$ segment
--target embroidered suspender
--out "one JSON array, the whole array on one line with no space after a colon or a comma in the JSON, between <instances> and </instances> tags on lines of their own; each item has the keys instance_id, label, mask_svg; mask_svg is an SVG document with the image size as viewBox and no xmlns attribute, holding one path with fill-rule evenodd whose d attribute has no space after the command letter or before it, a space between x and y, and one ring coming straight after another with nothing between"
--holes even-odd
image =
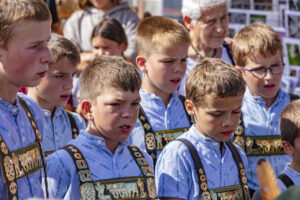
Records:
<instances>
[{"instance_id":1,"label":"embroidered suspender","mask_svg":"<svg viewBox=\"0 0 300 200\"><path fill-rule=\"evenodd\" d=\"M21 97L17 96L18 99L27 116L34 131L36 138L36 142L28 146L18 150L11 152L9 152L8 148L4 141L0 135L0 143L1 149L0 153L1 169L4 182L8 189L8 199L13 200L18 199L18 187L16 181L18 179L28 175L38 170L43 167L45 175L45 180L46 196L48 199L48 188L46 176L46 168L45 164L42 150L41 145L41 137L35 121L29 108L25 101Z\"/></svg>"},{"instance_id":2,"label":"embroidered suspender","mask_svg":"<svg viewBox=\"0 0 300 200\"><path fill-rule=\"evenodd\" d=\"M147 188L149 196L152 199L157 199L156 192L156 190L154 178L151 168L149 166L147 161L143 155L139 148L133 145L128 145L127 147L135 161L139 167L143 174L146 178Z\"/></svg>"},{"instance_id":3,"label":"embroidered suspender","mask_svg":"<svg viewBox=\"0 0 300 200\"><path fill-rule=\"evenodd\" d=\"M167 139L162 136L161 139L161 141L158 141L156 137L156 133L153 130L142 107L140 107L139 114L138 118L143 128L145 135L145 143L146 149L149 155L152 157L154 165L155 167L157 156L157 151L158 149L162 149L164 145L165 145L169 142L175 139L171 138ZM180 100L182 103L187 117L189 122L191 126L193 123L191 116L186 112L184 101L185 103L185 97L180 95L179 96ZM182 132L182 133L188 130L188 128L183 128L181 129L175 129L179 131L177 132ZM163 134L169 132L169 130L165 130L167 131L158 131Z\"/></svg>"},{"instance_id":4,"label":"embroidered suspender","mask_svg":"<svg viewBox=\"0 0 300 200\"><path fill-rule=\"evenodd\" d=\"M79 131L75 118L71 112L67 110L65 110L69 119L71 127L72 134L72 138L74 139L78 136L79 132Z\"/></svg>"},{"instance_id":5,"label":"embroidered suspender","mask_svg":"<svg viewBox=\"0 0 300 200\"><path fill-rule=\"evenodd\" d=\"M238 145L245 150L247 156L253 156L262 155L266 156L271 155L281 155L285 154L285 153L282 146L281 141L280 135L264 136L246 136L245 133L243 119L243 114L242 112L240 119L239 124L235 132L234 133L234 137L233 142ZM290 99L292 101L299 99L299 96L289 93Z\"/></svg>"},{"instance_id":6,"label":"embroidered suspender","mask_svg":"<svg viewBox=\"0 0 300 200\"><path fill-rule=\"evenodd\" d=\"M201 199L212 199L212 195L214 194L217 200L217 197L215 193L221 192L222 190L226 192L226 190L220 189L219 190L219 191L215 190L211 192L209 192L208 187L207 180L203 166L198 154L197 151L192 143L186 139L182 138L175 139L183 143L188 149L192 157L194 164L199 180L199 196L201 196ZM234 158L237 166L238 168L240 181L242 186L243 196L245 200L251 200L250 196L249 191L247 184L247 179L245 175L245 171L242 162L241 158L238 152L234 146L230 142L226 142L232 152ZM226 188L226 189L230 191L240 189L240 186L232 186L234 187Z\"/></svg>"},{"instance_id":7,"label":"embroidered suspender","mask_svg":"<svg viewBox=\"0 0 300 200\"><path fill-rule=\"evenodd\" d=\"M87 199L91 200L102 199L108 199L106 200L115 199L156 199L156 192L153 174L150 169L147 162L142 154L137 147L133 146L129 146L128 148L134 159L143 173L144 177L128 177L116 179L103 180L99 181L93 181L92 176L87 163L83 155L78 148L73 145L68 145L62 148L62 149L66 150L70 155L74 163L79 177L81 198L84 200Z\"/></svg>"},{"instance_id":8,"label":"embroidered suspender","mask_svg":"<svg viewBox=\"0 0 300 200\"><path fill-rule=\"evenodd\" d=\"M285 174L280 174L278 177L284 184L286 187L290 187L290 186L294 185L294 182Z\"/></svg>"}]
</instances>

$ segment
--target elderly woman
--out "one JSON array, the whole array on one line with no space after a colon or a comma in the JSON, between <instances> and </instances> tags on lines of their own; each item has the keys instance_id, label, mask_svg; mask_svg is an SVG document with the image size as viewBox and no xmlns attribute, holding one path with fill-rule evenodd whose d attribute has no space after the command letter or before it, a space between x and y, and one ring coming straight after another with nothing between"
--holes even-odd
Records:
<instances>
[{"instance_id":1,"label":"elderly woman","mask_svg":"<svg viewBox=\"0 0 300 200\"><path fill-rule=\"evenodd\" d=\"M220 58L228 63L233 64L232 58L227 45L224 41L228 28L228 14L227 9L226 0L182 0L182 13L185 26L189 30L192 41L188 54L186 74L182 81L178 91L180 94L185 95L185 84L187 75L190 70L195 66L205 57L211 57Z\"/></svg>"}]
</instances>

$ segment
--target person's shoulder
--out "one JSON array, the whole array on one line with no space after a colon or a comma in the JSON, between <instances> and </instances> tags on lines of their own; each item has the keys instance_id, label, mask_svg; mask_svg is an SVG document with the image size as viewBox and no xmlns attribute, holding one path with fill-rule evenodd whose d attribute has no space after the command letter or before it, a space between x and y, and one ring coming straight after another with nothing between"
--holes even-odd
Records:
<instances>
[{"instance_id":1,"label":"person's shoulder","mask_svg":"<svg viewBox=\"0 0 300 200\"><path fill-rule=\"evenodd\" d=\"M67 20L66 23L69 22L79 21L77 20L81 18L82 18L83 15L87 14L87 12L85 10L81 9L79 10L78 10L73 13L72 14Z\"/></svg>"},{"instance_id":2,"label":"person's shoulder","mask_svg":"<svg viewBox=\"0 0 300 200\"><path fill-rule=\"evenodd\" d=\"M114 8L109 11L108 12L107 14L112 17L119 17L120 22L123 23L126 21L132 21L139 22L140 20L136 13L131 9L126 1L123 1L115 6Z\"/></svg>"},{"instance_id":3,"label":"person's shoulder","mask_svg":"<svg viewBox=\"0 0 300 200\"><path fill-rule=\"evenodd\" d=\"M29 108L31 112L34 112L31 114L36 115L43 116L42 110L41 109L37 102L36 102L30 97L22 93L18 93L17 96L23 100L24 100L26 104Z\"/></svg>"}]
</instances>

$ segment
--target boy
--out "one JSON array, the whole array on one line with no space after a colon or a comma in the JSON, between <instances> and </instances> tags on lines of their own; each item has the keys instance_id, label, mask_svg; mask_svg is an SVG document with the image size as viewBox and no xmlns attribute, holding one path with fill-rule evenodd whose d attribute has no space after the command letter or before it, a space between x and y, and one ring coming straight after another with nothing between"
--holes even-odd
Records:
<instances>
[{"instance_id":1,"label":"boy","mask_svg":"<svg viewBox=\"0 0 300 200\"><path fill-rule=\"evenodd\" d=\"M48 44L49 49L52 57L52 61L49 65L49 70L46 76L39 85L33 88L29 88L28 95L34 99L40 106L43 110L44 118L44 124L46 128L46 133L43 138L43 150L46 156L52 153L56 150L64 146L73 138L77 137L81 129L85 130L86 127L85 122L78 114L65 111L63 108L67 103L70 97L73 85L73 77L76 72L76 67L80 60L79 52L72 42L61 36L56 34L52 34Z\"/></svg>"},{"instance_id":2,"label":"boy","mask_svg":"<svg viewBox=\"0 0 300 200\"><path fill-rule=\"evenodd\" d=\"M300 154L300 125L299 121L300 117L300 100L296 100L287 105L282 112L280 116L280 124L281 136L282 144L284 151L292 157L292 161L289 163L287 163L284 169L279 177L279 186L282 191L286 190L288 186L295 185L300 185L300 158L299 160Z\"/></svg>"},{"instance_id":3,"label":"boy","mask_svg":"<svg viewBox=\"0 0 300 200\"><path fill-rule=\"evenodd\" d=\"M46 74L48 69L48 65L51 60L51 56L47 47L47 42L50 38L51 18L50 12L46 4L41 0L1 0L0 3L0 100L0 142L1 146L0 157L1 174L0 175L0 199L27 199L33 197L44 198L41 183L42 173L44 165L40 142L43 134L42 114L38 105L31 99L21 94L16 95L21 86L29 87L36 86Z\"/></svg>"},{"instance_id":4,"label":"boy","mask_svg":"<svg viewBox=\"0 0 300 200\"><path fill-rule=\"evenodd\" d=\"M140 91L141 99L141 110L139 116L139 121L136 125L131 136L131 140L132 144L136 145L140 148L147 151L152 157L155 163L157 157L163 148L168 142L173 140L191 127L190 121L183 104L176 91L185 73L187 53L190 42L189 34L183 26L171 19L159 16L146 18L140 22L137 28L136 39L136 46L137 54L136 63L143 75L142 88Z\"/></svg>"},{"instance_id":5,"label":"boy","mask_svg":"<svg viewBox=\"0 0 300 200\"><path fill-rule=\"evenodd\" d=\"M71 140L69 144L61 150L58 150L47 158L47 172L49 183L50 198L79 199L121 199L155 199L156 193L153 175L151 170L152 166L152 161L149 155L143 153L136 147L128 145L127 139L136 122L138 114L140 98L139 91L141 83L139 74L134 66L121 57L109 56L101 56L93 61L83 72L80 82L80 95L82 102L82 112L88 121L88 125L86 131L82 130L79 136L75 140Z\"/></svg>"},{"instance_id":6,"label":"boy","mask_svg":"<svg viewBox=\"0 0 300 200\"><path fill-rule=\"evenodd\" d=\"M261 23L254 23L243 28L234 36L233 52L236 68L239 70L247 84L247 88L245 94L243 102L241 122L235 134L234 142L242 147L248 156L249 166L247 173L249 181L249 186L251 193L255 190L259 189L259 183L257 178L256 165L258 160L262 158L269 160L274 170L276 175L279 175L286 163L290 161L290 157L284 154L280 139L279 116L283 109L290 101L289 95L280 89L282 73L284 68L282 46L280 36L270 27Z\"/></svg>"},{"instance_id":7,"label":"boy","mask_svg":"<svg viewBox=\"0 0 300 200\"><path fill-rule=\"evenodd\" d=\"M229 142L231 136L238 124L244 91L245 91L245 83L239 73L230 65L219 59L205 58L196 67L192 69L188 76L186 86L186 98L185 105L188 112L195 120L195 124L185 133L176 140L167 145L159 156L155 172L155 178L158 191L158 197L161 199L221 199L225 197L229 199L250 199L245 172L245 168L247 168L247 161L243 150Z\"/></svg>"}]
</instances>

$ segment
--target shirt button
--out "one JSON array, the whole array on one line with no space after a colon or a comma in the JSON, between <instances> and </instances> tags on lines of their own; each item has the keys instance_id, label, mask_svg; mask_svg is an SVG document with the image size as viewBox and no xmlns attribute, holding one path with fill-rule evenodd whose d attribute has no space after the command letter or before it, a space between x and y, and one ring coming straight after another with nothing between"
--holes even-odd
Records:
<instances>
[{"instance_id":1,"label":"shirt button","mask_svg":"<svg viewBox=\"0 0 300 200\"><path fill-rule=\"evenodd\" d=\"M219 144L217 142L213 142L213 145L217 146Z\"/></svg>"},{"instance_id":2,"label":"shirt button","mask_svg":"<svg viewBox=\"0 0 300 200\"><path fill-rule=\"evenodd\" d=\"M59 137L57 135L56 138L57 142L59 139Z\"/></svg>"},{"instance_id":3,"label":"shirt button","mask_svg":"<svg viewBox=\"0 0 300 200\"><path fill-rule=\"evenodd\" d=\"M101 140L97 140L97 143L100 144L101 144L102 141Z\"/></svg>"},{"instance_id":4,"label":"shirt button","mask_svg":"<svg viewBox=\"0 0 300 200\"><path fill-rule=\"evenodd\" d=\"M270 130L274 129L273 128L273 126L270 126Z\"/></svg>"},{"instance_id":5,"label":"shirt button","mask_svg":"<svg viewBox=\"0 0 300 200\"><path fill-rule=\"evenodd\" d=\"M13 114L16 115L18 111L17 108L13 108L12 111Z\"/></svg>"},{"instance_id":6,"label":"shirt button","mask_svg":"<svg viewBox=\"0 0 300 200\"><path fill-rule=\"evenodd\" d=\"M25 138L26 137L22 136L22 141L25 142Z\"/></svg>"}]
</instances>

